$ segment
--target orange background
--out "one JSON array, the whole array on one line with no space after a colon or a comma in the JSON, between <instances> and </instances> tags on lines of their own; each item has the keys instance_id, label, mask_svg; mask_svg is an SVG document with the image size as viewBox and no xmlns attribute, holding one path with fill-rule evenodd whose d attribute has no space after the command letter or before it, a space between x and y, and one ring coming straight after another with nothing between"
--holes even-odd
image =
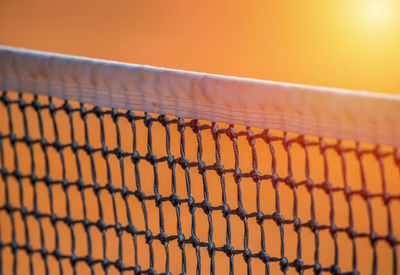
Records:
<instances>
[{"instance_id":1,"label":"orange background","mask_svg":"<svg viewBox=\"0 0 400 275\"><path fill-rule=\"evenodd\" d=\"M295 1L132 1L77 0L57 1L1 0L0 5L0 44L92 57L196 71L290 82L392 93L400 93L400 3L394 0L320 1L315 0ZM375 17L369 6L375 2L382 3L384 11Z\"/></svg>"},{"instance_id":2,"label":"orange background","mask_svg":"<svg viewBox=\"0 0 400 275\"><path fill-rule=\"evenodd\" d=\"M392 93L400 93L400 5L394 1L374 1L391 5L384 16L372 16L366 7L372 1L310 1L117 1L113 3L102 0L94 1L26 1L1 0L0 5L0 44L77 55L180 69L281 81ZM370 153L364 161L368 186L371 192L382 193L378 163ZM362 273L370 270L372 256L368 238L357 240L358 267ZM389 194L399 194L399 170L391 156L384 162ZM353 201L356 212L355 227L361 232L368 232L369 219L364 200L358 195ZM361 189L360 168L354 153L346 154L349 184L353 190ZM379 235L387 235L387 216L381 199L373 199L375 229ZM339 262L344 272L351 269L351 243L344 232L339 235ZM315 182L324 182L323 158L316 146L310 153L311 176ZM272 221L265 221L268 237L267 248L272 256L279 256L280 243L279 232ZM328 196L319 188L315 192L318 219L321 224L329 224ZM331 149L328 154L331 181L334 186L343 186L339 156ZM336 193L335 202L336 212L335 223L342 228L348 226L347 204L342 193ZM321 233L320 261L326 267L333 263L332 242L326 230ZM391 248L383 240L378 247L379 272L383 274L391 272ZM314 236L306 227L302 232L303 258L306 264L313 264ZM298 145L293 148L294 178L299 181L304 179L304 152ZM310 219L310 196L304 186L299 188L299 215L304 222ZM273 190L269 182L262 186L262 210L269 215L275 211ZM282 214L287 218L291 218L293 201L291 190L282 183L280 189ZM249 178L243 181L244 204L248 212L254 212L255 187ZM251 149L243 136L239 141L241 169L251 171ZM286 254L291 262L295 257L297 241L291 224L285 232ZM217 211L214 222L215 240L219 246L225 243L225 221ZM287 176L287 157L281 143L276 141L275 148L278 159L278 174L283 177ZM208 174L213 205L220 205L219 177L211 170ZM231 142L225 136L221 141L221 148L228 153L222 155L222 162L227 169L233 167L234 161ZM243 242L243 226L236 216L232 218L234 247L240 247ZM214 144L209 134L204 136L204 159L209 164L215 163ZM206 240L208 225L202 210L198 209L198 234L202 241ZM171 269L178 273L180 265L180 253L175 242L171 242ZM186 136L188 158L196 162L196 140L193 133ZM192 177L195 201L202 201L201 179L194 169ZM138 123L139 151L145 156L147 131L143 124ZM165 196L170 195L168 169L160 165L159 170L164 184L160 191ZM157 234L158 224L157 209L151 201L149 209L150 229ZM259 170L270 175L270 155L259 153ZM228 202L236 208L235 185L232 177L227 178ZM143 182L153 182L152 166L143 160L141 170ZM173 232L175 228L174 208L165 202L166 222ZM219 252L216 257L219 274L226 274L228 269L227 257ZM18 138L23 136L21 114L15 106L15 131ZM183 206L182 217L186 237L190 236L190 223L188 209ZM41 212L49 211L44 184L38 187L41 198ZM119 161L112 159L112 172L115 185L120 184ZM189 273L195 270L194 248L187 244ZM108 116L107 134L111 135L110 149L115 147L114 125ZM251 233L250 248L259 252L259 234ZM90 183L88 160L81 156L85 182ZM50 152L56 179L60 171L56 152ZM81 122L74 122L78 143L83 144ZM179 157L179 134L174 128L174 156ZM153 137L164 140L163 130L159 124L153 128ZM95 231L94 254L101 257L99 235ZM180 170L177 183L184 198L184 173ZM237 274L245 273L245 265L242 257L238 255ZM76 250L84 255L86 236L82 235ZM163 270L164 256L160 252L155 264L157 270ZM265 265L254 259L253 273L261 272ZM13 189L12 205L18 205L16 184L10 180ZM128 265L132 265L132 247L125 248ZM7 153L8 170L13 171L13 153ZM155 143L156 156L165 155L160 142ZM3 223L4 236L11 236L9 221ZM78 176L71 160L71 171L66 175L73 180ZM397 200L392 209L393 221L400 208L400 204ZM142 267L148 266L148 254L140 254ZM8 133L7 119L0 122L0 131ZM58 123L67 129L66 118L60 113ZM117 241L110 241L109 249L116 255ZM59 189L59 208L65 204L64 194ZM266 152L265 144L257 142L257 152ZM147 195L153 192L152 185L142 184ZM279 263L271 263L271 273L279 271ZM127 179L132 180L133 167L127 167ZM396 237L400 231L400 222L396 220L394 230ZM132 136L123 132L123 141L132 142ZM106 221L112 223L111 207L106 214ZM202 249L202 260L209 260L206 250ZM69 238L65 237L62 242L68 251ZM71 188L70 195L77 197L77 188ZM207 274L209 264L205 261L202 271ZM72 207L80 213L82 206L78 203ZM158 241L154 241L158 252L163 251ZM103 200L110 203L109 194L105 193ZM141 210L137 202L134 206L140 216ZM251 231L258 226L252 218ZM4 106L0 111L3 117L7 116ZM36 167L44 174L44 164ZM32 225L30 230L35 233L39 229ZM54 137L45 134L47 140L52 141ZM117 197L117 202L121 208L122 199ZM146 246L141 237L138 245ZM68 228L60 228L60 232L68 232ZM23 236L21 227L16 235ZM111 231L111 240L117 240ZM45 126L51 128L50 119ZM3 143L11 150L11 144ZM136 188L131 181L131 190ZM90 133L98 131L90 128ZM77 113L75 120L80 121ZM30 125L37 126L35 121ZM28 194L32 191L27 187Z\"/></svg>"}]
</instances>

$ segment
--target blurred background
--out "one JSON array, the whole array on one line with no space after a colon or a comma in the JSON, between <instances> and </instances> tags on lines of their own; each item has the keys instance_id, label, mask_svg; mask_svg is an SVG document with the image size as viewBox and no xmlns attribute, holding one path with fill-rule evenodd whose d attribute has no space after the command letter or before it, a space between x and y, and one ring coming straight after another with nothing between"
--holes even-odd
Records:
<instances>
[{"instance_id":1,"label":"blurred background","mask_svg":"<svg viewBox=\"0 0 400 275\"><path fill-rule=\"evenodd\" d=\"M38 50L209 73L395 94L400 92L400 0L341 0L329 1L311 0L261 1L213 0L196 1L70 0L51 0L33 1L23 0L0 0L0 44ZM342 231L337 238L340 265L343 272L354 268L365 274L371 271L373 251L378 254L378 274L392 273L394 258L400 265L400 255L392 256L395 249L382 239L374 250L367 238L359 238L354 242ZM400 221L397 217L400 210L400 201L393 201L391 213L379 196L371 202L374 216L369 218L367 201L357 194L352 202L354 213L354 227L359 232L369 232L371 223L379 236L388 236L389 216L393 222L393 234L399 237ZM353 143L343 144L353 149L346 153L347 180L352 190L360 190L365 172L370 192L382 194L381 163L370 153L360 163ZM336 192L332 199L321 189L316 188L312 199L319 224L330 224L330 199L335 201L335 224L340 228L349 228L350 207L343 192ZM0 206L5 202L5 185L9 186L11 204L20 207L18 187L23 190L28 211L36 207L32 201L33 192L37 192L38 208L42 213L51 213L48 187L42 181L34 189L28 179L21 188L12 176L7 183L0 181ZM325 182L325 169L330 171L329 179L334 187L343 188L341 157L332 147L327 154L329 169L324 166L324 156L315 145L309 152L311 178L317 183ZM8 171L15 171L14 155L21 155L19 169L26 174L30 173L30 158L36 161L36 174L40 177L45 175L47 167L42 147L37 144L31 157L27 146L19 144L16 153L8 139L4 139L5 161ZM57 184L54 188L54 206L57 216L66 217L66 200L71 200L71 217L82 220L83 206L78 188L72 185L67 193ZM76 141L81 145L85 144L84 127L80 114L77 110L70 121L68 115L60 111L55 120L65 144L71 144L70 129L74 128ZM132 152L132 134L127 120L122 117L117 125L108 114L104 119L108 148L116 148L115 128L120 126L124 152ZM8 121L12 115L15 136L24 138L23 111L15 105L9 110L0 103L0 123L0 133L7 135L10 131ZM44 219L46 248L53 251L56 231L61 235L60 251L70 256L71 237L69 228L61 222L55 231L48 219ZM44 134L39 131L37 114L33 109L27 112L32 137L55 141L51 112L46 108L42 111ZM11 242L14 229L18 243L26 243L21 214L16 214L16 224L13 228L9 215L3 211L0 227L2 241ZM393 153L384 160L387 190L391 195L399 194L399 168ZM334 243L328 230L321 230L319 262L326 268L335 262ZM265 222L268 251L272 257L281 254L280 231L271 219ZM315 234L305 227L301 234L303 260L307 265L315 262ZM292 145L293 176L298 182L305 179L305 151L297 144ZM261 190L261 208L264 214L276 212L274 187L267 180ZM243 203L249 214L256 211L256 188L251 179L243 179ZM293 190L283 184L279 188L281 211L286 219L292 216L294 200ZM291 262L297 257L297 236L291 223L285 226L285 254ZM298 210L302 221L310 221L311 195L304 185L297 189L299 195ZM257 141L259 171L271 175L271 156L267 144ZM245 136L239 139L241 170L252 171L252 150ZM226 222L219 211L214 211L214 240L219 247L225 244ZM277 173L284 178L288 175L288 155L280 140L274 146L277 157ZM165 129L157 122L152 128L155 155L165 156ZM207 173L212 205L221 205L220 179L214 170ZM203 131L203 158L207 164L215 163L215 145L210 131ZM153 166L142 160L140 170L145 194L153 194ZM222 162L225 168L233 168L235 158L231 141L225 136L221 138ZM90 142L96 148L101 148L99 120L92 113L88 118ZM74 152L67 146L64 151L67 169L66 178L73 183L78 177ZM164 161L158 167L160 175L160 193L167 197L171 194L169 169ZM243 246L243 222L235 215L232 219L232 245L237 248ZM84 257L89 247L83 226L78 224L76 228L76 255ZM52 148L47 152L52 178L62 178L59 152ZM259 227L254 218L249 221L250 235L249 246L252 251L261 251ZM118 256L118 238L113 230L107 230L107 258L115 261ZM147 126L141 121L137 121L138 152L143 156L147 153ZM171 235L176 233L175 208L165 202L164 212L167 233ZM92 189L87 187L86 201L90 220L98 220L97 198ZM203 201L202 178L193 168L190 175L193 187L192 196L198 201ZM227 199L232 209L237 207L237 186L232 177L226 177ZM174 240L170 245L171 269L174 274L180 271L181 252ZM207 240L208 228L207 216L199 210L196 214L198 235L202 241ZM154 235L159 232L158 209L150 200L148 204L149 226ZM186 130L187 158L196 162L197 143L195 134ZM79 155L85 184L91 185L90 158L81 150ZM32 218L28 223L32 247L41 248L38 222ZM112 181L115 186L121 186L120 162L114 155L110 159ZM104 191L100 199L105 204L104 219L109 224L114 223L110 194ZM130 190L136 190L133 163L127 157L124 176ZM155 240L155 269L163 271L165 263L164 247ZM104 187L108 182L104 161L99 151L96 156L98 172L97 179ZM216 254L216 274L228 274L229 260L222 252ZM185 236L191 235L191 218L187 205L183 203L181 221ZM140 230L144 228L140 203L132 197L129 202L136 216L134 223ZM102 259L101 233L93 226L93 256ZM177 157L181 154L179 145L180 135L175 125L171 125L172 154ZM187 264L190 275L196 269L196 255L193 246L187 245ZM177 169L178 194L183 198L187 196L184 170ZM124 261L127 266L133 266L133 246L124 239ZM23 251L18 254L18 270L28 274L28 255ZM4 251L4 274L11 274L13 256L10 249ZM234 258L236 274L246 274L246 265L241 255ZM39 274L45 273L45 263L36 252L33 269ZM266 265L256 258L252 264L254 275L264 272ZM149 265L148 250L139 252L139 262L144 270ZM203 272L208 272L209 260L207 249L203 247L200 252L203 261ZM52 274L57 274L57 261L50 256L47 264ZM271 262L271 275L280 272L279 262ZM118 195L115 202L124 214L124 200ZM63 263L66 274L72 274L72 268L66 259ZM88 266L83 263L76 268L84 274L89 272ZM139 250L148 246L141 235L138 239ZM18 94L12 92L7 95L17 103ZM98 263L94 269L102 275L104 271ZM358 260L358 267L352 257L353 248ZM118 274L118 269L111 267L110 274ZM55 104L62 107L63 101L55 99ZM25 101L32 102L32 96L25 95ZM48 98L42 97L43 104L48 105ZM122 218L122 225L128 224L127 218ZM338 142L326 139L327 144ZM305 274L314 274L310 268ZM292 267L288 274L296 273ZM273 135L284 136L280 132Z\"/></svg>"},{"instance_id":2,"label":"blurred background","mask_svg":"<svg viewBox=\"0 0 400 275\"><path fill-rule=\"evenodd\" d=\"M400 93L400 2L395 0L277 1L168 1L156 0L142 1L122 0L114 1L96 0L83 1L75 0L64 1L44 0L40 1L16 0L0 0L0 44L98 58L203 72L288 82L391 93Z\"/></svg>"}]
</instances>

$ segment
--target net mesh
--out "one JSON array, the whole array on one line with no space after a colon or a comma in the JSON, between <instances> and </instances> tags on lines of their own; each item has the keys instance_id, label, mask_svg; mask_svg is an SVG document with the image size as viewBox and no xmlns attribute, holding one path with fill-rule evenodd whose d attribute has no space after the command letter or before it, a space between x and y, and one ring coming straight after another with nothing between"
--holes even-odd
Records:
<instances>
[{"instance_id":1,"label":"net mesh","mask_svg":"<svg viewBox=\"0 0 400 275\"><path fill-rule=\"evenodd\" d=\"M400 153L392 147L293 134L279 131L180 118L164 115L107 108L43 96L2 91L0 98L0 273L5 274L210 274L323 274L397 274L400 260L397 251L400 233Z\"/></svg>"}]
</instances>

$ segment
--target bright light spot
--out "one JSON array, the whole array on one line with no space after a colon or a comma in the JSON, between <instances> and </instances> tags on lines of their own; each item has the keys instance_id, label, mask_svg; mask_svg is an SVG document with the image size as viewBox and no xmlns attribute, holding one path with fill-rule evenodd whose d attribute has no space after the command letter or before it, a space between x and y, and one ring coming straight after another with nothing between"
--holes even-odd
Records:
<instances>
[{"instance_id":1,"label":"bright light spot","mask_svg":"<svg viewBox=\"0 0 400 275\"><path fill-rule=\"evenodd\" d=\"M363 20L367 25L377 27L386 27L394 22L395 16L395 11L396 5L392 1L384 0L366 0L359 3L362 7L361 15L364 20Z\"/></svg>"}]
</instances>

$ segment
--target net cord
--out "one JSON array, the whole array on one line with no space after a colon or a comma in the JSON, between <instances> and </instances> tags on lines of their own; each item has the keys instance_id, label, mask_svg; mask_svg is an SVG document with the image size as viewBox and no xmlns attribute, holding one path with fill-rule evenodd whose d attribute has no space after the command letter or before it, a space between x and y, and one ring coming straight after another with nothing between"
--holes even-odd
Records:
<instances>
[{"instance_id":1,"label":"net cord","mask_svg":"<svg viewBox=\"0 0 400 275\"><path fill-rule=\"evenodd\" d=\"M251 127L275 129L302 134L400 147L400 96L337 89L216 75L176 70L57 54L0 46L0 89L27 93L42 94L68 100L72 100L100 106L167 114L179 117L250 126Z\"/></svg>"}]
</instances>

